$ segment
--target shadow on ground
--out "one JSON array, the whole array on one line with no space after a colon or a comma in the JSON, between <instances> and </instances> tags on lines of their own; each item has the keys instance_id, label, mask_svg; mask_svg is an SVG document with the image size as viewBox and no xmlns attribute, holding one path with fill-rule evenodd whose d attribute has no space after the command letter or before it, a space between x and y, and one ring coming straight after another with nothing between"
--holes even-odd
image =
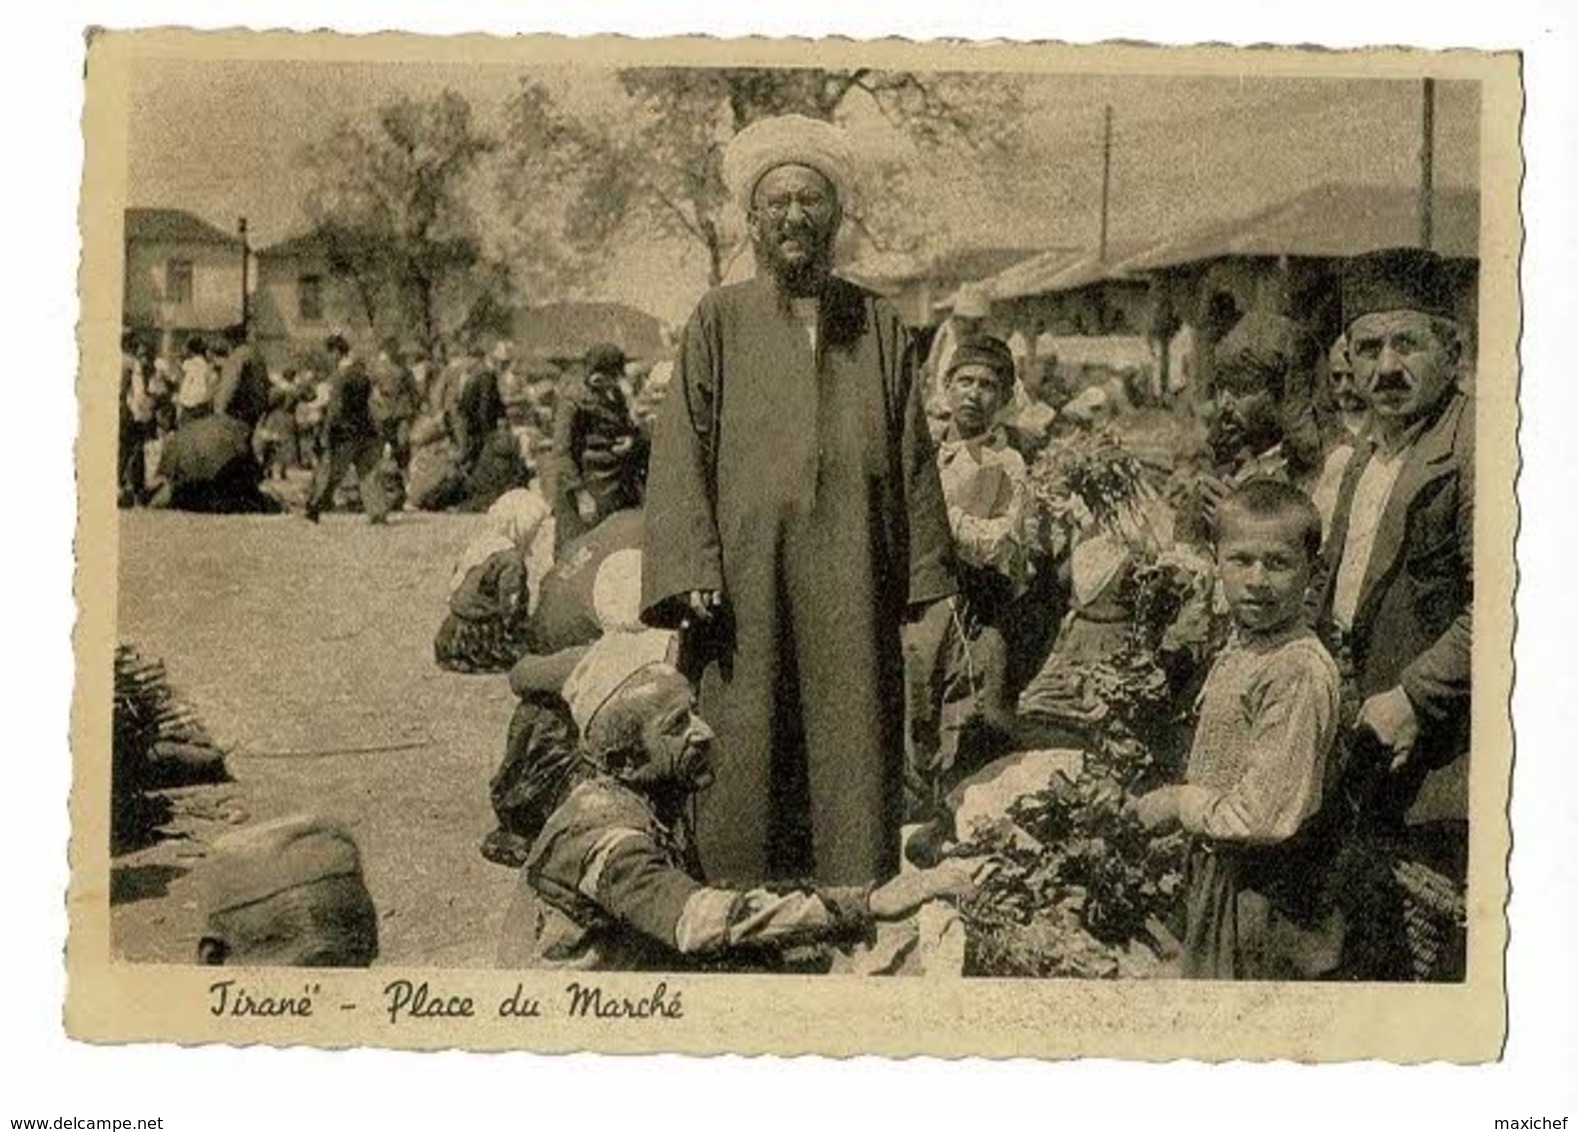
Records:
<instances>
[{"instance_id":1,"label":"shadow on ground","mask_svg":"<svg viewBox=\"0 0 1578 1132\"><path fill-rule=\"evenodd\" d=\"M110 878L110 904L115 905L127 904L147 899L161 898L167 895L170 883L187 872L185 868L167 864L147 864L143 865L112 867Z\"/></svg>"}]
</instances>

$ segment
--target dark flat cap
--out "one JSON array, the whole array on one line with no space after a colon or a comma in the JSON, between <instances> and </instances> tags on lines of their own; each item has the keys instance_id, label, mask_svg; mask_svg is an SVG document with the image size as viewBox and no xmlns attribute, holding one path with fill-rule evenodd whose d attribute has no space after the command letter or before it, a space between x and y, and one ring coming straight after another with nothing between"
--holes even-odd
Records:
<instances>
[{"instance_id":1,"label":"dark flat cap","mask_svg":"<svg viewBox=\"0 0 1578 1132\"><path fill-rule=\"evenodd\" d=\"M1456 318L1449 282L1443 261L1434 253L1420 248L1393 248L1366 253L1349 261L1343 273L1342 288L1343 320L1345 328L1362 315L1390 311L1410 310L1447 319Z\"/></svg>"},{"instance_id":2,"label":"dark flat cap","mask_svg":"<svg viewBox=\"0 0 1578 1132\"><path fill-rule=\"evenodd\" d=\"M618 375L623 373L627 359L622 349L617 344L605 343L590 347L584 360L588 373L611 374Z\"/></svg>"},{"instance_id":3,"label":"dark flat cap","mask_svg":"<svg viewBox=\"0 0 1578 1132\"><path fill-rule=\"evenodd\" d=\"M1010 349L1002 339L989 334L975 334L965 337L957 346L948 363L947 376L966 365L984 365L992 369L1010 383L1015 375L1015 363Z\"/></svg>"}]
</instances>

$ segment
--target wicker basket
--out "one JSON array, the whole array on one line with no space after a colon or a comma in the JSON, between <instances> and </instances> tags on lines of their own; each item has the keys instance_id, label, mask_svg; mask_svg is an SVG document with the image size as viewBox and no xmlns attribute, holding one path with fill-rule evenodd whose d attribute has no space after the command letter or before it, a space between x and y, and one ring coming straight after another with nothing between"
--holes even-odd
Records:
<instances>
[{"instance_id":1,"label":"wicker basket","mask_svg":"<svg viewBox=\"0 0 1578 1132\"><path fill-rule=\"evenodd\" d=\"M1467 928L1466 890L1459 883L1421 862L1401 858L1394 862L1392 871L1403 896L1403 914L1414 977L1420 981L1445 982L1462 980L1465 971Z\"/></svg>"}]
</instances>

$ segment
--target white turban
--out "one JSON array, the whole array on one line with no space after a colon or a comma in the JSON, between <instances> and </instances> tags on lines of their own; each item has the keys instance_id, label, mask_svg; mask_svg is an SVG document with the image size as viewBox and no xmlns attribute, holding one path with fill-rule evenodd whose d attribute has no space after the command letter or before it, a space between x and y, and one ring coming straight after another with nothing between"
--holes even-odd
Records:
<instances>
[{"instance_id":1,"label":"white turban","mask_svg":"<svg viewBox=\"0 0 1578 1132\"><path fill-rule=\"evenodd\" d=\"M660 630L644 630L639 632L611 632L600 638L590 646L564 683L562 695L582 736L586 735L598 712L638 673L657 664L671 663L676 639L672 632Z\"/></svg>"},{"instance_id":2,"label":"white turban","mask_svg":"<svg viewBox=\"0 0 1578 1132\"><path fill-rule=\"evenodd\" d=\"M639 549L627 548L610 553L599 566L592 586L592 603L594 615L603 632L640 630L642 553Z\"/></svg>"},{"instance_id":3,"label":"white turban","mask_svg":"<svg viewBox=\"0 0 1578 1132\"><path fill-rule=\"evenodd\" d=\"M844 130L828 122L799 115L785 115L761 120L740 131L727 145L722 159L722 176L731 196L743 212L749 210L756 186L767 172L782 165L801 165L815 169L829 180L847 211L853 203L855 161Z\"/></svg>"}]
</instances>

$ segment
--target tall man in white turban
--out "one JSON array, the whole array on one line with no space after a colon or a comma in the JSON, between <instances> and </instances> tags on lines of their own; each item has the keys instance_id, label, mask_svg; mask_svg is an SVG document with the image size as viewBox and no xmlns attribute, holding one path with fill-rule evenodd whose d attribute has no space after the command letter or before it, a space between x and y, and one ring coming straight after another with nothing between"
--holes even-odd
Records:
<instances>
[{"instance_id":1,"label":"tall man in white turban","mask_svg":"<svg viewBox=\"0 0 1578 1132\"><path fill-rule=\"evenodd\" d=\"M708 292L685 329L671 387L657 424L649 476L643 586L644 617L653 626L687 628L692 667L700 673L700 703L726 755L699 812L699 843L708 876L732 883L809 878L821 884L870 883L897 870L902 806L903 674L900 627L907 616L952 592L949 528L923 412L913 347L897 314L885 301L831 274L834 243L850 196L852 163L843 131L825 122L789 115L759 122L736 135L724 157L723 178L746 215L758 266L757 278Z\"/></svg>"}]
</instances>

